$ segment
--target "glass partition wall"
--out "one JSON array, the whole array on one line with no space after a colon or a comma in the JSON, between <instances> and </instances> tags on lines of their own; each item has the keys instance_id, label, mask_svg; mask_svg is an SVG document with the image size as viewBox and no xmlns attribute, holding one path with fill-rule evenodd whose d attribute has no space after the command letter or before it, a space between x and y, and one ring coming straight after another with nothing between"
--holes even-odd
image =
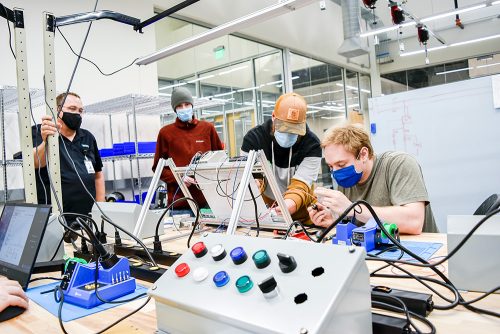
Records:
<instances>
[{"instance_id":1,"label":"glass partition wall","mask_svg":"<svg viewBox=\"0 0 500 334\"><path fill-rule=\"evenodd\" d=\"M325 130L353 115L363 115L367 107L367 99L369 95L369 76L350 71L338 66L326 63L294 53L284 54L289 51L276 48L235 36L227 35L197 46L161 60L157 63L159 79L159 95L169 97L173 88L181 86L188 88L197 99L211 101L210 106L202 109L197 109L197 118L212 122L231 157L239 155L243 137L251 128L266 121L271 118L275 103L278 97L286 91L294 91L304 96L308 104L307 121L310 128L321 139ZM161 48L197 34L207 29L175 18L168 18L156 24L157 48ZM284 72L284 56L288 56L289 67L285 73L291 73L292 87L285 87ZM163 124L173 123L175 114L161 117Z\"/></svg>"}]
</instances>

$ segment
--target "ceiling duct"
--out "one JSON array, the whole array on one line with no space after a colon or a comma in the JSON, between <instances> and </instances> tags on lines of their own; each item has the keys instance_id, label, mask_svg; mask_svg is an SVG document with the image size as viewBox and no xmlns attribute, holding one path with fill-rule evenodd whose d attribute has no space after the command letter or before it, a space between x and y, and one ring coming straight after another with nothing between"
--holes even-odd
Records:
<instances>
[{"instance_id":1,"label":"ceiling duct","mask_svg":"<svg viewBox=\"0 0 500 334\"><path fill-rule=\"evenodd\" d=\"M347 58L351 58L363 55L368 53L367 47L364 41L363 42L359 36L361 30L360 25L360 3L356 0L341 0L342 15L344 35L344 41L338 50L338 54Z\"/></svg>"}]
</instances>

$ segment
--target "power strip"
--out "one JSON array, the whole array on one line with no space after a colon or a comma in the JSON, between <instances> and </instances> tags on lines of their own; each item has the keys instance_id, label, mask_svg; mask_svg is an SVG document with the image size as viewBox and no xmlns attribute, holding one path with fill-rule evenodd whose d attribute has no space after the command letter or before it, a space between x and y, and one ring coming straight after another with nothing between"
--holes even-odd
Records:
<instances>
[{"instance_id":1,"label":"power strip","mask_svg":"<svg viewBox=\"0 0 500 334\"><path fill-rule=\"evenodd\" d=\"M410 334L414 332L410 328L406 320L406 319L375 313L372 312L372 326L373 334Z\"/></svg>"},{"instance_id":2,"label":"power strip","mask_svg":"<svg viewBox=\"0 0 500 334\"><path fill-rule=\"evenodd\" d=\"M131 275L134 278L152 283L156 282L167 270L167 269L156 267L152 267L145 264L143 264L140 266L136 266L132 263L130 267Z\"/></svg>"},{"instance_id":3,"label":"power strip","mask_svg":"<svg viewBox=\"0 0 500 334\"><path fill-rule=\"evenodd\" d=\"M154 267L144 263L138 263L132 260L130 266L130 275L135 278L138 279L149 282L155 282L162 274L166 272L166 269L157 267ZM74 251L74 257L85 259L87 261L91 261L91 254L83 254L79 251Z\"/></svg>"},{"instance_id":4,"label":"power strip","mask_svg":"<svg viewBox=\"0 0 500 334\"><path fill-rule=\"evenodd\" d=\"M157 263L162 265L169 266L173 264L181 255L181 254L173 252L162 251L161 253L154 252L154 250L150 248L147 249L153 258ZM144 260L148 260L148 257L144 249L141 247L133 246L135 247L117 246L115 245L114 251L118 255L130 257L131 256L137 256L143 258Z\"/></svg>"},{"instance_id":5,"label":"power strip","mask_svg":"<svg viewBox=\"0 0 500 334\"><path fill-rule=\"evenodd\" d=\"M376 286L372 288L371 296L372 301L376 301L392 305L398 307L402 306L397 302L388 298L383 298L388 296L391 297L396 297L403 301L406 306L407 306L408 310L425 317L433 310L434 304L432 300L432 295L428 294L409 291L404 290L392 289L388 287L382 286Z\"/></svg>"}]
</instances>

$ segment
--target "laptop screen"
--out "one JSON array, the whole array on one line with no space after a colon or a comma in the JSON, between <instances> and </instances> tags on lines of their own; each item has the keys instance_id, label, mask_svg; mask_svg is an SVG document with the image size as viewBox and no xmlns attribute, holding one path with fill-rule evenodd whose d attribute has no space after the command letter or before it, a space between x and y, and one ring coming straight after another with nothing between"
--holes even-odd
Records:
<instances>
[{"instance_id":1,"label":"laptop screen","mask_svg":"<svg viewBox=\"0 0 500 334\"><path fill-rule=\"evenodd\" d=\"M50 213L51 206L20 203L8 203L4 206L0 221L0 274L5 276L10 279L17 280L23 288L26 288L37 256Z\"/></svg>"}]
</instances>

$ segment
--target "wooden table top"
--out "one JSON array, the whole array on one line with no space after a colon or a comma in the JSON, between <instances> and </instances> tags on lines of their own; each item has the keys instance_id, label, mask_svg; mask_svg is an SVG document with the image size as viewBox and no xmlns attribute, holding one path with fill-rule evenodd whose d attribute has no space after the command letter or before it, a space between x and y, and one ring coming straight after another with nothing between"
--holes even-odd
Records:
<instances>
[{"instance_id":1,"label":"wooden table top","mask_svg":"<svg viewBox=\"0 0 500 334\"><path fill-rule=\"evenodd\" d=\"M461 306L445 311L435 310L427 317L436 327L438 333L487 333L500 332L500 319L489 316L477 314L467 310ZM9 333L62 333L57 318L34 302L30 302L30 308L20 316L0 324L0 333L4 334ZM140 306L147 300L143 298L136 301L115 307L81 319L65 323L66 330L70 333L93 333L102 329ZM153 333L156 329L156 316L154 299L152 300L141 310L112 328L105 333ZM371 278L371 285L385 285L393 288L402 289L426 293L430 293L427 289L414 280L406 279ZM403 240L411 240L444 243L434 257L447 255L446 234L423 234L420 236L402 237ZM500 294L494 294L473 305L488 309L493 311L500 312ZM168 243L166 247L169 251L174 251L182 253L187 250L185 237ZM404 267L417 275L436 275L428 269L406 266ZM367 261L370 272L384 264L383 263ZM481 293L463 292L463 297L468 300L477 297ZM434 295L433 300L435 304L442 305L447 303ZM435 288L451 298L451 293L440 287ZM446 263L438 268L447 274ZM139 281L143 285L151 287L151 283ZM419 327L424 332L429 332L423 325ZM391 269L384 269L383 273L391 273ZM42 284L46 284L46 281L32 283ZM168 234L174 234L179 232L173 231ZM198 238L194 237L191 244ZM384 313L380 310L375 311L379 313Z\"/></svg>"}]
</instances>

